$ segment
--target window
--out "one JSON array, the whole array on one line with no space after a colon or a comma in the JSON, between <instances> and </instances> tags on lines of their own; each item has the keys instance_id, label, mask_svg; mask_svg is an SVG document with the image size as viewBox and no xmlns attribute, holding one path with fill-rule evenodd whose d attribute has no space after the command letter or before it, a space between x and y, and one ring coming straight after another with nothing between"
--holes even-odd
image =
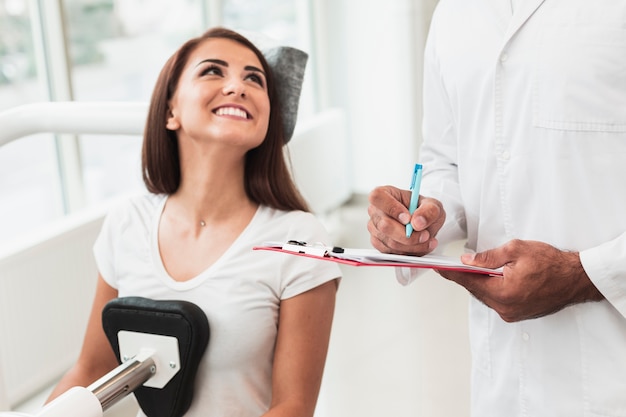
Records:
<instances>
[{"instance_id":1,"label":"window","mask_svg":"<svg viewBox=\"0 0 626 417\"><path fill-rule=\"evenodd\" d=\"M173 2L168 0L66 0L64 4L69 43L73 96L76 101L148 101L160 70L167 59L185 40L200 33L202 26L202 6L200 0L185 0ZM140 167L141 137L121 136L82 135L79 141L86 205L94 204L120 193L143 189Z\"/></svg>"},{"instance_id":2,"label":"window","mask_svg":"<svg viewBox=\"0 0 626 417\"><path fill-rule=\"evenodd\" d=\"M0 192L2 196L2 203L0 207L0 244L13 239L17 236L35 228L62 214L63 208L56 162L55 144L51 135L35 135L10 143L0 148ZM46 100L47 96L40 74L39 67L36 57L33 35L31 2L24 0L1 0L0 5L0 111L27 103Z\"/></svg>"},{"instance_id":3,"label":"window","mask_svg":"<svg viewBox=\"0 0 626 417\"><path fill-rule=\"evenodd\" d=\"M1 0L0 5L0 110L26 103L45 99L44 91L41 87L37 75L37 64L35 58L30 12L27 0Z\"/></svg>"},{"instance_id":4,"label":"window","mask_svg":"<svg viewBox=\"0 0 626 417\"><path fill-rule=\"evenodd\" d=\"M168 57L186 40L201 33L209 26L221 25L250 34L261 34L277 42L306 50L310 56L300 106L299 118L314 113L313 67L309 37L309 0L114 0L63 0L56 2L20 0L0 0L0 111L27 103L54 100L97 101L148 101L160 70ZM65 135L61 138L42 133L0 147L0 192L4 198L0 210L0 245L11 241L18 235L41 228L51 221L80 208L96 204L119 194L143 189L140 168L141 138L137 136Z\"/></svg>"},{"instance_id":5,"label":"window","mask_svg":"<svg viewBox=\"0 0 626 417\"><path fill-rule=\"evenodd\" d=\"M315 97L313 91L314 71L310 25L311 16L308 1L304 0L224 0L223 9L223 25L236 30L241 30L245 35L247 31L267 37L271 41L301 49L309 54L309 59L307 66L299 109L299 118L303 118L314 113L315 109Z\"/></svg>"}]
</instances>

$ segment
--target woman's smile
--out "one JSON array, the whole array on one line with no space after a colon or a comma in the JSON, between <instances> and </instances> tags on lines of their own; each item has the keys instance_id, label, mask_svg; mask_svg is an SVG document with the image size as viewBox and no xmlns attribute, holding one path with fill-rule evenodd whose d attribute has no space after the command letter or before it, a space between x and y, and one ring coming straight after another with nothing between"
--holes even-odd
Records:
<instances>
[{"instance_id":1,"label":"woman's smile","mask_svg":"<svg viewBox=\"0 0 626 417\"><path fill-rule=\"evenodd\" d=\"M244 109L240 107L232 106L225 106L215 109L214 113L219 116L229 116L237 118L251 119L250 114Z\"/></svg>"}]
</instances>

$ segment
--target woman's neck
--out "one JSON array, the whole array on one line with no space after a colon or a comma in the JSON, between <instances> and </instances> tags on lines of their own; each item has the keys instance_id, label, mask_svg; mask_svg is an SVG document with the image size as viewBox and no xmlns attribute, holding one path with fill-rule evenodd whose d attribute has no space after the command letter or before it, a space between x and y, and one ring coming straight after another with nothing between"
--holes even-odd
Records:
<instances>
[{"instance_id":1,"label":"woman's neck","mask_svg":"<svg viewBox=\"0 0 626 417\"><path fill-rule=\"evenodd\" d=\"M250 200L246 193L244 183L244 168L242 164L232 164L225 160L220 161L207 161L183 166L180 188L170 197L170 202L177 207L176 212L183 214L196 224L201 222L208 223L223 221L234 214L256 210L257 205Z\"/></svg>"}]
</instances>

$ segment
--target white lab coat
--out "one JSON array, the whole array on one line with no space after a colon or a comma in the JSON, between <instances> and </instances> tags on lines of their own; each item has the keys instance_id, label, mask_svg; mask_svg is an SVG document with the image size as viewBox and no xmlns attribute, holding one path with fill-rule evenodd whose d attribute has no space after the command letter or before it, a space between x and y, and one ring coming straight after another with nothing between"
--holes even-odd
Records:
<instances>
[{"instance_id":1,"label":"white lab coat","mask_svg":"<svg viewBox=\"0 0 626 417\"><path fill-rule=\"evenodd\" d=\"M441 0L435 11L425 53L424 98L424 142L420 158L424 166L422 193L442 200L449 217L438 238L444 241L467 237L467 250L480 251L498 246L514 238L543 241L565 250L579 251L586 272L608 301L575 305L547 317L510 324L475 299L470 306L470 321L472 357L472 417L577 417L626 417L626 0L527 0L519 2L513 17L507 0Z\"/></svg>"}]
</instances>

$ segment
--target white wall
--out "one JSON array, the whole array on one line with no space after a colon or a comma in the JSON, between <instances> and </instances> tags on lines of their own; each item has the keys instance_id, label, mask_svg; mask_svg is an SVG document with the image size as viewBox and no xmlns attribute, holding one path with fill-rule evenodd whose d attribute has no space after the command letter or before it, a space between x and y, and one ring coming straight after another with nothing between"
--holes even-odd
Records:
<instances>
[{"instance_id":1,"label":"white wall","mask_svg":"<svg viewBox=\"0 0 626 417\"><path fill-rule=\"evenodd\" d=\"M351 150L351 177L354 193L367 194L377 185L390 184L408 188L413 165L419 158L418 152L421 139L421 89L423 48L431 14L437 0L322 0L316 3L319 19L323 24L323 37L316 51L323 67L321 73L322 84L328 88L328 95L323 98L322 106L341 107L347 110Z\"/></svg>"}]
</instances>

